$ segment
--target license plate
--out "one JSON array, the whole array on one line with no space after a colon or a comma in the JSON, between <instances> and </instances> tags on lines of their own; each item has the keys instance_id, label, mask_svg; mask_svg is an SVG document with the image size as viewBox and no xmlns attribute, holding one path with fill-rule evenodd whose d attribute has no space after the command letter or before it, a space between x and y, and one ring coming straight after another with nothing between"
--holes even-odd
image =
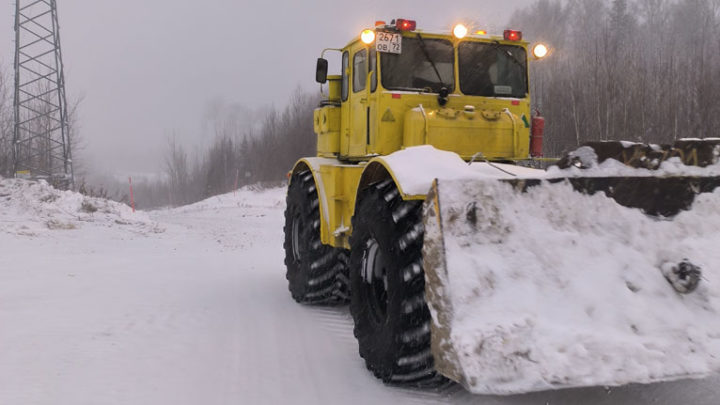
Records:
<instances>
[{"instance_id":1,"label":"license plate","mask_svg":"<svg viewBox=\"0 0 720 405\"><path fill-rule=\"evenodd\" d=\"M376 43L376 50L380 52L398 54L402 54L402 35L399 33L381 32L377 32Z\"/></svg>"}]
</instances>

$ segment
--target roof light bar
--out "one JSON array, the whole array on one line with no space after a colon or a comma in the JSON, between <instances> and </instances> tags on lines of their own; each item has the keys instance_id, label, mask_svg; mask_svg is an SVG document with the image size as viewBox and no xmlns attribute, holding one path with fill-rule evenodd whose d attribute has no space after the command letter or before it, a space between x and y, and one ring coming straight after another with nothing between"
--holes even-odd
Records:
<instances>
[{"instance_id":1,"label":"roof light bar","mask_svg":"<svg viewBox=\"0 0 720 405\"><path fill-rule=\"evenodd\" d=\"M521 41L522 39L522 33L521 31L511 30L505 30L504 33L504 39L508 41Z\"/></svg>"},{"instance_id":2,"label":"roof light bar","mask_svg":"<svg viewBox=\"0 0 720 405\"><path fill-rule=\"evenodd\" d=\"M416 28L416 21L412 20L404 19L396 19L395 25L396 29L400 30L401 31L414 31Z\"/></svg>"}]
</instances>

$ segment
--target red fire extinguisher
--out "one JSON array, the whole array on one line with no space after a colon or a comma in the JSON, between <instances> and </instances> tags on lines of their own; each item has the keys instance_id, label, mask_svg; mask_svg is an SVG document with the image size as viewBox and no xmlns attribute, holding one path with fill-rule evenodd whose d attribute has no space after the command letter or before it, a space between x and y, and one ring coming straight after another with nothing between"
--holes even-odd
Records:
<instances>
[{"instance_id":1,"label":"red fire extinguisher","mask_svg":"<svg viewBox=\"0 0 720 405\"><path fill-rule=\"evenodd\" d=\"M541 117L539 111L536 110L531 123L531 132L530 149L530 153L532 157L543 157L543 139L545 123L545 119Z\"/></svg>"}]
</instances>

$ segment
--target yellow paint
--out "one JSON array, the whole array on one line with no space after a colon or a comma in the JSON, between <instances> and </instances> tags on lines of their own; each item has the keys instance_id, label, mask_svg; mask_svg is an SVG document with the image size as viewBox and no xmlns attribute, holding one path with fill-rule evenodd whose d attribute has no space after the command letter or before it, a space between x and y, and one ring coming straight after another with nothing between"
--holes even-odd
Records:
<instances>
[{"instance_id":1,"label":"yellow paint","mask_svg":"<svg viewBox=\"0 0 720 405\"><path fill-rule=\"evenodd\" d=\"M522 121L521 116L531 117L530 94L521 99L507 99L462 95L458 81L459 71L456 51L455 56L455 87L444 110L456 112L458 119L454 121L442 112L435 94L423 94L385 90L380 79L382 74L379 59L377 65L379 76L376 91L371 92L369 69L367 63L372 45L368 46L358 38L343 48L349 57L346 73L348 77L348 97L340 106L340 128L335 131L317 131L319 144L318 155L326 157L331 156L350 161L367 161L378 155L386 155L407 147L426 143L441 149L455 151L467 160L480 151L487 159L504 160L515 160L528 158L530 131ZM471 35L459 40L450 35L422 33L424 39L439 38L450 40L457 47L459 43L469 41L521 46L527 51L528 42L510 42L498 37ZM431 119L428 126L432 135L426 140L418 133L417 122L420 118L415 110L421 104ZM359 66L358 75L367 75L364 90L354 89L354 59L359 53L364 54L366 63ZM465 112L467 106L474 107L475 114ZM339 83L335 77L335 88L339 91ZM408 122L412 128L405 128ZM413 36L412 32L404 35Z\"/></svg>"},{"instance_id":2,"label":"yellow paint","mask_svg":"<svg viewBox=\"0 0 720 405\"><path fill-rule=\"evenodd\" d=\"M341 111L340 107L329 105L314 110L314 130L318 137L317 150L318 156L327 157L336 157L340 150Z\"/></svg>"},{"instance_id":3,"label":"yellow paint","mask_svg":"<svg viewBox=\"0 0 720 405\"><path fill-rule=\"evenodd\" d=\"M462 42L468 41L520 46L527 52L528 42L509 42L500 37L470 35L460 40L448 34L421 33L425 39L440 38L449 40L455 47L455 87L446 105L441 108L436 94L424 94L386 90L382 86L381 62L377 59L377 88L372 92L369 58L373 45L364 44L358 36L342 50L348 54L347 69L342 73L347 76L347 100L341 100L340 93L342 76L330 77L330 102L316 109L314 116L314 128L318 138L318 156L328 159L312 170L327 208L321 210L321 232L322 242L329 245L348 248L351 231L351 219L354 212L357 193L363 172L369 165L382 164L394 179L393 169L382 160L374 157L387 155L410 146L429 144L441 149L455 152L468 161L479 152L488 160L504 161L526 159L529 155L530 132L521 117L530 117L530 94L521 99L505 99L463 95L460 90L457 46ZM354 88L356 73L365 78L365 88ZM424 200L425 195L403 195L403 199ZM358 55L364 56L364 63L354 64ZM414 36L414 33L403 33L403 36Z\"/></svg>"},{"instance_id":4,"label":"yellow paint","mask_svg":"<svg viewBox=\"0 0 720 405\"><path fill-rule=\"evenodd\" d=\"M337 161L326 160L315 168L308 159L301 159L292 171L297 171L307 166L312 172L315 182L318 187L318 195L321 200L320 212L321 222L321 243L338 247L349 248L349 237L351 233L351 220L355 207L356 191L365 165L347 165Z\"/></svg>"}]
</instances>

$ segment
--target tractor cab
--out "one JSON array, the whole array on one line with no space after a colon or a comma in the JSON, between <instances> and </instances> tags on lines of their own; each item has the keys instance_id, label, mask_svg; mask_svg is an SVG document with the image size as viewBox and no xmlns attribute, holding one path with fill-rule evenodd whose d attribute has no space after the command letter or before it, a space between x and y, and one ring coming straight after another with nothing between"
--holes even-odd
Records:
<instances>
[{"instance_id":1,"label":"tractor cab","mask_svg":"<svg viewBox=\"0 0 720 405\"><path fill-rule=\"evenodd\" d=\"M506 30L501 37L489 35L484 31L471 32L463 25L456 26L451 33L430 33L416 29L415 20L398 19L389 24L378 22L373 30L368 29L341 50L341 76L327 76L328 61L322 57L318 60L317 81L321 83L329 82L327 99L315 113L315 129L319 137L318 156L333 157L348 161L364 161L378 155L386 155L408 147L428 144L440 149L455 152L468 161L480 153L484 159L507 161L529 158L531 117L528 78L528 43L523 41L521 31ZM544 57L548 50L543 44L534 47L534 57Z\"/></svg>"}]
</instances>

